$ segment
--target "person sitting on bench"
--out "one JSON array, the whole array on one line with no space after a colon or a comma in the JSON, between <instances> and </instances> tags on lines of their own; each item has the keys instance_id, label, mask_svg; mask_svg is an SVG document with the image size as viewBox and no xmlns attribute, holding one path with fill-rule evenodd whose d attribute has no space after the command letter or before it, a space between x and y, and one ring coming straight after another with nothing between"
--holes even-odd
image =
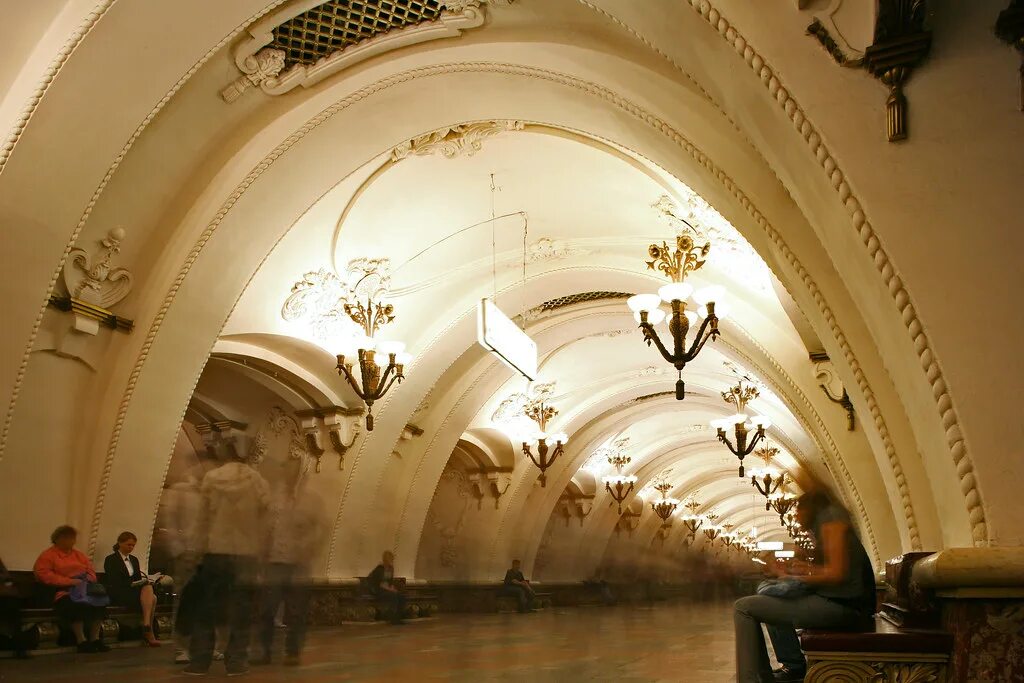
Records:
<instances>
[{"instance_id":1,"label":"person sitting on bench","mask_svg":"<svg viewBox=\"0 0 1024 683\"><path fill-rule=\"evenodd\" d=\"M405 596L400 589L394 582L394 554L387 550L382 557L382 563L376 566L367 579L369 591L378 601L384 603L386 611L390 612L390 624L400 624L404 623L406 600Z\"/></svg>"},{"instance_id":2,"label":"person sitting on bench","mask_svg":"<svg viewBox=\"0 0 1024 683\"><path fill-rule=\"evenodd\" d=\"M77 541L77 530L71 526L63 525L56 528L50 538L52 545L41 553L34 564L34 575L38 582L55 590L53 608L61 622L69 624L76 640L78 651L82 653L108 652L110 648L101 641L101 624L106 612L104 607L95 606L87 602L79 602L72 600L70 591L84 582L95 583L97 578L91 560L82 552L74 548ZM88 626L88 637L84 630Z\"/></svg>"},{"instance_id":3,"label":"person sitting on bench","mask_svg":"<svg viewBox=\"0 0 1024 683\"><path fill-rule=\"evenodd\" d=\"M519 612L524 613L530 611L534 611L531 604L535 595L534 591L530 583L524 576L521 570L521 564L520 560L516 559L512 561L512 566L506 573L502 590L502 594L507 595L511 595L517 599L518 607Z\"/></svg>"},{"instance_id":4,"label":"person sitting on bench","mask_svg":"<svg viewBox=\"0 0 1024 683\"><path fill-rule=\"evenodd\" d=\"M871 621L875 606L875 581L870 561L853 528L849 515L819 483L802 495L797 501L797 518L802 527L810 531L814 539L818 560L817 565L794 561L788 571L773 562L766 566L772 573L787 580L776 586L778 595L762 594L745 597L736 601L734 615L736 642L737 683L759 683L766 680L780 682L803 681L807 664L795 629L804 628L844 631L864 630ZM782 668L771 672L761 627L762 622L767 626L776 656Z\"/></svg>"},{"instance_id":5,"label":"person sitting on bench","mask_svg":"<svg viewBox=\"0 0 1024 683\"><path fill-rule=\"evenodd\" d=\"M136 534L125 530L117 538L117 543L113 545L114 552L106 557L104 563L104 582L113 605L120 606L142 614L142 637L150 647L159 647L162 643L154 636L152 624L157 600L153 585L166 577L160 576L151 577L142 572L139 559L132 554L137 542Z\"/></svg>"}]
</instances>

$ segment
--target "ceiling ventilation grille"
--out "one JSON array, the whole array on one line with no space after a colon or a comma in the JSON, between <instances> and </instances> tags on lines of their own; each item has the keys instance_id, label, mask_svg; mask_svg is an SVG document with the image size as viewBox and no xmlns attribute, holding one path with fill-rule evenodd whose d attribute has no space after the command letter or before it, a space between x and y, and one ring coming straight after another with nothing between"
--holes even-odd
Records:
<instances>
[{"instance_id":1,"label":"ceiling ventilation grille","mask_svg":"<svg viewBox=\"0 0 1024 683\"><path fill-rule=\"evenodd\" d=\"M609 299L622 299L629 298L633 294L622 292L600 291L591 291L557 298L544 302L536 309L541 312L547 312L582 303L593 301Z\"/></svg>"},{"instance_id":2,"label":"ceiling ventilation grille","mask_svg":"<svg viewBox=\"0 0 1024 683\"><path fill-rule=\"evenodd\" d=\"M437 19L443 11L443 2L439 0L331 0L310 9L273 29L274 40L269 46L286 51L286 65L299 64L310 65L336 52L389 31Z\"/></svg>"},{"instance_id":3,"label":"ceiling ventilation grille","mask_svg":"<svg viewBox=\"0 0 1024 683\"><path fill-rule=\"evenodd\" d=\"M676 392L672 391L666 391L660 392L639 396L633 399L633 401L638 403L657 398L668 396L674 396Z\"/></svg>"}]
</instances>

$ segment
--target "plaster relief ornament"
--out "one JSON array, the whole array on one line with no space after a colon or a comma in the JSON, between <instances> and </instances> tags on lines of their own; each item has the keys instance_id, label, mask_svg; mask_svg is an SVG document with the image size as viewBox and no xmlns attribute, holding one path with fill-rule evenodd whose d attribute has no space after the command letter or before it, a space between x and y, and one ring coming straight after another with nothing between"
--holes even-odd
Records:
<instances>
[{"instance_id":1,"label":"plaster relief ornament","mask_svg":"<svg viewBox=\"0 0 1024 683\"><path fill-rule=\"evenodd\" d=\"M286 55L282 49L265 48L260 50L254 55L246 57L243 75L238 78L223 89L220 94L226 103L234 103L245 91L254 86L259 86L265 81L279 75L284 68Z\"/></svg>"},{"instance_id":2,"label":"plaster relief ornament","mask_svg":"<svg viewBox=\"0 0 1024 683\"><path fill-rule=\"evenodd\" d=\"M528 263L532 263L563 259L584 253L584 250L564 242L557 242L551 238L546 237L542 237L530 245L527 251L526 259Z\"/></svg>"},{"instance_id":3,"label":"plaster relief ornament","mask_svg":"<svg viewBox=\"0 0 1024 683\"><path fill-rule=\"evenodd\" d=\"M319 341L324 342L339 334L352 334L353 327L344 311L347 294L347 286L332 272L322 268L304 274L301 279L292 286L291 292L282 306L281 317L288 322L301 321L308 325L314 338Z\"/></svg>"},{"instance_id":4,"label":"plaster relief ornament","mask_svg":"<svg viewBox=\"0 0 1024 683\"><path fill-rule=\"evenodd\" d=\"M651 206L676 233L693 232L690 226L696 227L698 241L711 241L716 247L708 256L709 265L722 270L733 280L741 282L751 289L766 294L772 291L770 273L763 260L735 228L714 208L689 188L684 188L682 201L678 203L667 195L663 195Z\"/></svg>"},{"instance_id":5,"label":"plaster relief ornament","mask_svg":"<svg viewBox=\"0 0 1024 683\"><path fill-rule=\"evenodd\" d=\"M437 154L449 159L464 156L472 156L483 148L483 140L508 131L523 131L524 125L523 121L505 120L491 120L446 127L412 139L394 148L391 153L391 160L397 162L412 156L429 156Z\"/></svg>"},{"instance_id":6,"label":"plaster relief ornament","mask_svg":"<svg viewBox=\"0 0 1024 683\"><path fill-rule=\"evenodd\" d=\"M121 243L125 237L125 231L121 228L114 228L98 242L101 247L92 254L81 248L72 248L63 269L63 276L65 284L71 297L105 309L108 309L125 298L132 288L132 275L126 268L113 266L111 262L113 256L119 253Z\"/></svg>"}]
</instances>

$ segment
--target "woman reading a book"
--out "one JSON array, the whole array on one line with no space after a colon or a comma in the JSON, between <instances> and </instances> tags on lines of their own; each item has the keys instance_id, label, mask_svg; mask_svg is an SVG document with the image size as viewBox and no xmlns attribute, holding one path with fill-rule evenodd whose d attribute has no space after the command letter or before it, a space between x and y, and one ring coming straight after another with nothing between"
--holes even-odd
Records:
<instances>
[{"instance_id":1,"label":"woman reading a book","mask_svg":"<svg viewBox=\"0 0 1024 683\"><path fill-rule=\"evenodd\" d=\"M143 637L150 647L159 647L162 643L153 635L152 620L157 600L153 587L159 576L149 576L141 571L140 562L132 553L137 541L135 534L129 531L124 531L118 537L112 553L104 559L104 582L112 604L141 612Z\"/></svg>"}]
</instances>

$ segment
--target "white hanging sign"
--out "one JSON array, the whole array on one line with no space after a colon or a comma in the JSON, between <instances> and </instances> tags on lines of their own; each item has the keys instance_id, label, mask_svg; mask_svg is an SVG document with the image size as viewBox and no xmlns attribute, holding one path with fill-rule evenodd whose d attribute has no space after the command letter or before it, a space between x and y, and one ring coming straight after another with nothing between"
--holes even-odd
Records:
<instances>
[{"instance_id":1,"label":"white hanging sign","mask_svg":"<svg viewBox=\"0 0 1024 683\"><path fill-rule=\"evenodd\" d=\"M504 363L531 381L537 377L538 352L536 343L507 316L490 299L482 299L478 307L478 341L481 346L498 356Z\"/></svg>"}]
</instances>

